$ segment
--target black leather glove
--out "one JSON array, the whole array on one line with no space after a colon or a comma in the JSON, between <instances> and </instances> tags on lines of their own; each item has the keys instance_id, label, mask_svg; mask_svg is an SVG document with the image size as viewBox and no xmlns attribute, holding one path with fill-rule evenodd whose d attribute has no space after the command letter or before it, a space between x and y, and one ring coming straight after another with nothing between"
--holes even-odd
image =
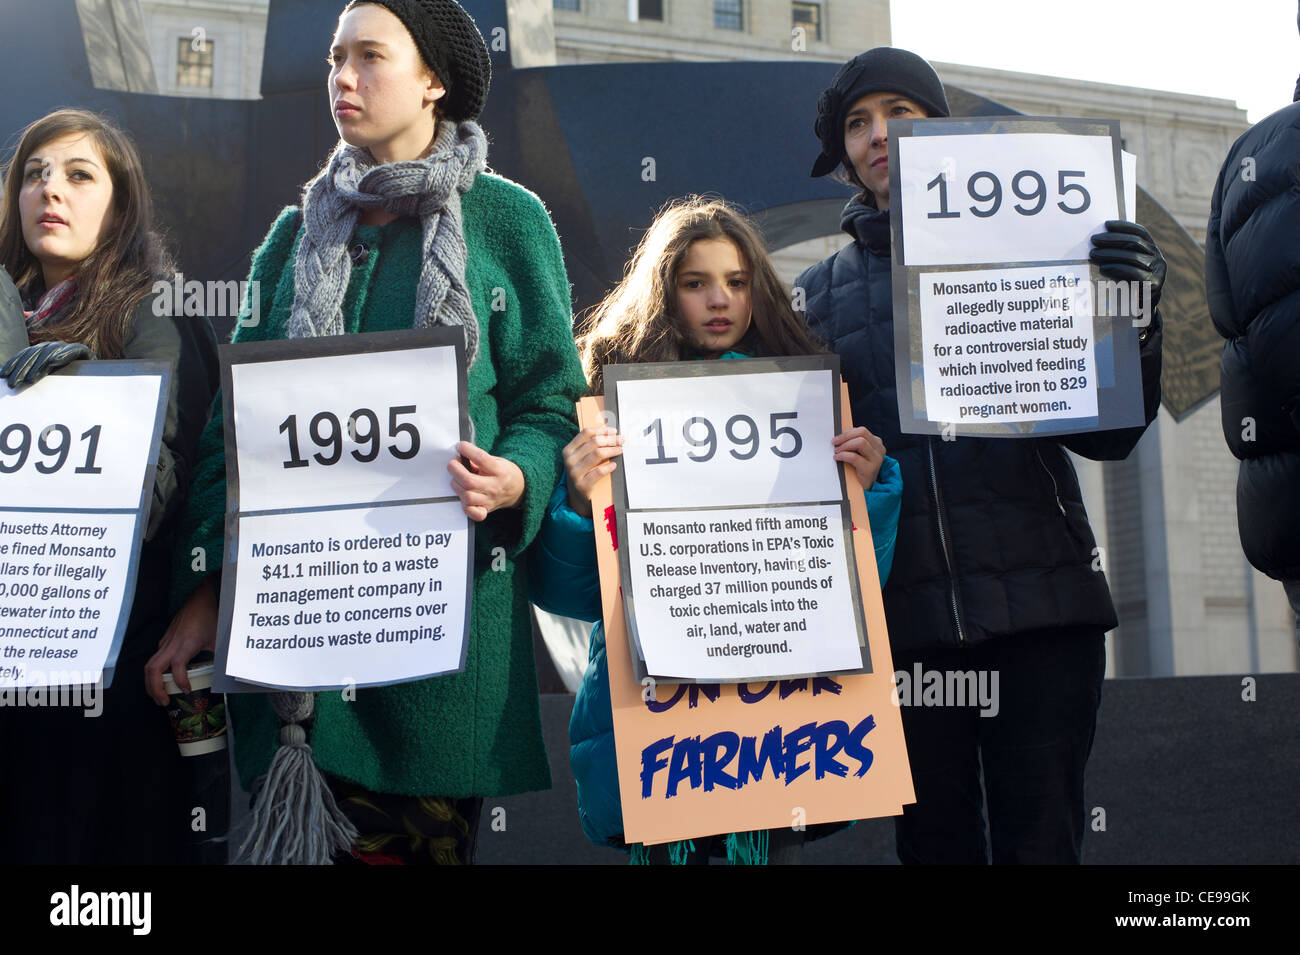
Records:
<instances>
[{"instance_id":1,"label":"black leather glove","mask_svg":"<svg viewBox=\"0 0 1300 955\"><path fill-rule=\"evenodd\" d=\"M10 388L34 383L53 371L63 367L72 361L83 360L94 360L95 356L85 344L52 341L30 346L14 354L0 369L0 376L6 380Z\"/></svg>"},{"instance_id":2,"label":"black leather glove","mask_svg":"<svg viewBox=\"0 0 1300 955\"><path fill-rule=\"evenodd\" d=\"M1167 272L1166 260L1145 228L1133 222L1121 220L1110 220L1105 223L1105 231L1091 236L1092 247L1089 257L1104 276L1113 280L1141 283L1150 281L1152 297L1151 307L1158 305Z\"/></svg>"}]
</instances>

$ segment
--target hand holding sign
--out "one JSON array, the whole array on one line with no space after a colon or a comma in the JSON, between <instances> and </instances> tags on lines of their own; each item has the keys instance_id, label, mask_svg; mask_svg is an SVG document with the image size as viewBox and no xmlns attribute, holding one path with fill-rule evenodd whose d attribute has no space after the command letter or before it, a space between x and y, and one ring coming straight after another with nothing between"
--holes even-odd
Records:
<instances>
[{"instance_id":1,"label":"hand holding sign","mask_svg":"<svg viewBox=\"0 0 1300 955\"><path fill-rule=\"evenodd\" d=\"M0 377L4 378L10 389L35 383L53 371L79 360L94 360L95 356L85 344L51 341L27 347L14 354L0 369Z\"/></svg>"},{"instance_id":2,"label":"hand holding sign","mask_svg":"<svg viewBox=\"0 0 1300 955\"><path fill-rule=\"evenodd\" d=\"M1137 284L1145 291L1149 289L1151 310L1158 306L1167 272L1166 260L1146 229L1134 222L1112 220L1105 222L1105 231L1091 236L1093 248L1089 254L1090 261L1099 266L1101 273L1109 278ZM1144 309L1147 305L1144 300L1138 304Z\"/></svg>"},{"instance_id":3,"label":"hand holding sign","mask_svg":"<svg viewBox=\"0 0 1300 955\"><path fill-rule=\"evenodd\" d=\"M447 469L451 476L451 487L460 499L465 513L472 521L481 522L493 511L516 506L522 498L525 488L525 480L522 470L509 459L492 455L468 441L460 441L455 448L468 464L468 468L458 458L449 462Z\"/></svg>"},{"instance_id":4,"label":"hand holding sign","mask_svg":"<svg viewBox=\"0 0 1300 955\"><path fill-rule=\"evenodd\" d=\"M854 468L858 476L859 482L864 489L869 489L874 484L882 465L886 452L883 442L865 427L857 427L837 435L834 441L834 459L842 462Z\"/></svg>"},{"instance_id":5,"label":"hand holding sign","mask_svg":"<svg viewBox=\"0 0 1300 955\"><path fill-rule=\"evenodd\" d=\"M594 488L604 478L613 472L617 466L613 458L622 454L624 439L614 428L603 425L585 427L563 448L562 457L565 464L568 502L573 511L585 517L592 517L591 496Z\"/></svg>"}]
</instances>

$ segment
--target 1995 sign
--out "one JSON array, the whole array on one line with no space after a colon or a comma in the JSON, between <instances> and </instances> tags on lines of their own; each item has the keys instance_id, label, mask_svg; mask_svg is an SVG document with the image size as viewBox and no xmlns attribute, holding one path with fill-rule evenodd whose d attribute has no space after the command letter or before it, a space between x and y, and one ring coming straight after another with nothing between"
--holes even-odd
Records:
<instances>
[{"instance_id":1,"label":"1995 sign","mask_svg":"<svg viewBox=\"0 0 1300 955\"><path fill-rule=\"evenodd\" d=\"M326 410L312 416L306 430L313 444L325 451L312 454L310 459L303 457L300 451L297 413L288 415L278 429L287 439L289 457L281 465L287 469L308 467L312 460L323 466L331 466L340 462L344 449L344 428L338 416ZM382 440L379 416L370 408L360 408L349 414L346 424L346 437L359 448L350 451L352 458L363 463L373 462L380 456ZM416 405L389 406L387 417L389 438L396 439L385 448L395 459L408 460L418 455L421 443L419 429L410 421L398 421L401 417L416 414ZM400 444L399 438L404 438L406 445Z\"/></svg>"},{"instance_id":2,"label":"1995 sign","mask_svg":"<svg viewBox=\"0 0 1300 955\"><path fill-rule=\"evenodd\" d=\"M724 432L734 447L729 449L730 455L737 460L744 461L755 458L761 446L758 424L747 414L735 414L726 421ZM719 449L717 430L709 418L693 415L682 424L681 433L686 443L697 449L706 449L699 453L687 451L686 458L701 463L711 460ZM769 418L771 444L768 449L779 458L794 458L803 449L803 438L794 427L778 423L798 418L797 412L772 412ZM641 434L654 438L657 452L655 457L646 459L646 465L677 463L679 458L665 454L662 418L655 418ZM780 443L787 437L790 443L783 448Z\"/></svg>"},{"instance_id":3,"label":"1995 sign","mask_svg":"<svg viewBox=\"0 0 1300 955\"><path fill-rule=\"evenodd\" d=\"M990 218L999 211L1003 202L1003 184L996 174L986 169L973 173L967 180L966 191L976 203L990 203L986 208L971 204L969 211L978 218ZM1030 205L1015 204L1011 207L1022 216L1033 216L1042 211L1048 202L1046 179L1031 168L1014 173L1011 179L1011 190L1016 197ZM1069 179L1083 179L1087 173L1081 170L1060 170L1057 175L1057 194L1061 201L1056 202L1056 206L1067 214L1078 215L1090 208L1092 201L1090 193L1080 182L1070 182ZM939 211L927 213L927 219L951 219L960 217L961 211L949 210L948 179L947 173L941 172L926 185L927 191L938 190ZM1065 198L1074 195L1074 204L1066 203ZM1025 183L1033 183L1032 187L1026 188Z\"/></svg>"}]
</instances>

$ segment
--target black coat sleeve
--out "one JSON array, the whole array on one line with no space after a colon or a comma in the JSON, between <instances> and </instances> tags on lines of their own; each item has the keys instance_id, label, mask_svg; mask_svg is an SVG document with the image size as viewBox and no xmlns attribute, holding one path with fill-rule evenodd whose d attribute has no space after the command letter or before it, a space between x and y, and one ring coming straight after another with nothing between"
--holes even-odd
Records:
<instances>
[{"instance_id":1,"label":"black coat sleeve","mask_svg":"<svg viewBox=\"0 0 1300 955\"><path fill-rule=\"evenodd\" d=\"M1153 313L1151 332L1139 350L1144 406L1144 426L1091 432L1062 436L1059 442L1067 449L1092 460L1123 460L1130 454L1159 411L1161 396L1162 345L1163 323L1158 306Z\"/></svg>"},{"instance_id":2,"label":"black coat sleeve","mask_svg":"<svg viewBox=\"0 0 1300 955\"><path fill-rule=\"evenodd\" d=\"M170 364L171 372L162 437L145 537L152 541L164 526L171 524L186 498L199 437L207 420L218 382L216 337L206 318L159 316L153 314L150 296L136 309L124 348L123 358L164 360Z\"/></svg>"}]
</instances>

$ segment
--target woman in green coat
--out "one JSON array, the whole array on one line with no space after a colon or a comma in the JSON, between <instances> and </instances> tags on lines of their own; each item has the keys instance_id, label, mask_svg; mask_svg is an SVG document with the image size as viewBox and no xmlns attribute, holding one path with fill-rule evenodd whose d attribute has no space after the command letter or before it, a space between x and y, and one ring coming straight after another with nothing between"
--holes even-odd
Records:
<instances>
[{"instance_id":1,"label":"woman in green coat","mask_svg":"<svg viewBox=\"0 0 1300 955\"><path fill-rule=\"evenodd\" d=\"M516 564L536 533L560 471L560 450L576 430L573 407L584 385L571 332L570 294L557 236L543 204L524 188L485 171L487 142L476 122L490 77L487 50L473 22L453 0L351 2L342 13L331 49L328 92L341 140L327 167L305 187L303 209L284 209L254 257L251 279L260 287L260 321L240 321L236 342L451 325L465 327L469 360L468 401L475 437L448 466L466 514L477 523L472 620L464 672L390 687L362 689L350 703L338 693L317 693L308 738L315 763L325 774L327 793L359 833L335 861L469 863L481 798L546 788L551 784L541 733L525 575ZM203 440L183 546L178 547L176 601L185 600L150 667L154 698L162 703L161 672L169 669L179 677L194 654L214 645L218 606L213 578L192 568L220 563L225 494L220 404ZM231 701L240 778L249 786L271 765L282 719L264 695L241 695ZM266 856L266 861L326 861L316 855Z\"/></svg>"}]
</instances>

